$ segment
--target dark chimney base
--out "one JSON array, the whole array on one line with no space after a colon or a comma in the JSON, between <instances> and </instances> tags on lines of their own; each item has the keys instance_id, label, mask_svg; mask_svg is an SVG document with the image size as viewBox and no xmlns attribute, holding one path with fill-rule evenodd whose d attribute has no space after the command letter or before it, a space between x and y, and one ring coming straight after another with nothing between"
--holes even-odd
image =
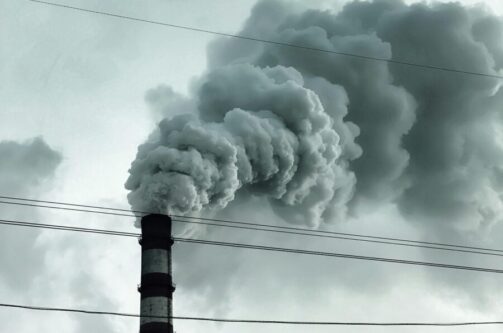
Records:
<instances>
[{"instance_id":1,"label":"dark chimney base","mask_svg":"<svg viewBox=\"0 0 503 333\"><path fill-rule=\"evenodd\" d=\"M173 333L173 328L171 324L169 323L151 322L153 323L147 323L143 325L140 326L140 333Z\"/></svg>"}]
</instances>

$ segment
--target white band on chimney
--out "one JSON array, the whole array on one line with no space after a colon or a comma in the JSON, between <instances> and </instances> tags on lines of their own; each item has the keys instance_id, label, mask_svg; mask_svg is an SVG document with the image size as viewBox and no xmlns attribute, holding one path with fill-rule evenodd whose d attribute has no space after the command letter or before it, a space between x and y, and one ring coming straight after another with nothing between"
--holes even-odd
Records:
<instances>
[{"instance_id":1,"label":"white band on chimney","mask_svg":"<svg viewBox=\"0 0 503 333\"><path fill-rule=\"evenodd\" d=\"M142 262L141 274L144 275L150 273L164 273L169 274L169 257L167 249L150 249L143 252L143 256L144 260Z\"/></svg>"},{"instance_id":2,"label":"white band on chimney","mask_svg":"<svg viewBox=\"0 0 503 333\"><path fill-rule=\"evenodd\" d=\"M141 300L141 314L140 325L152 322L162 322L166 323L170 322L168 318L169 314L168 303L169 301L167 297L149 297ZM163 317L161 318L149 318L149 316L156 317Z\"/></svg>"}]
</instances>

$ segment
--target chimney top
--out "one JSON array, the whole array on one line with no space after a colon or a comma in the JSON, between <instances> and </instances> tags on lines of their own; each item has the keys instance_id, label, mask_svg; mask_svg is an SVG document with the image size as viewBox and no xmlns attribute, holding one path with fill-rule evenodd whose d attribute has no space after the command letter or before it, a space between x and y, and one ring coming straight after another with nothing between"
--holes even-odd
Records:
<instances>
[{"instance_id":1,"label":"chimney top","mask_svg":"<svg viewBox=\"0 0 503 333\"><path fill-rule=\"evenodd\" d=\"M171 219L168 215L158 214L150 214L145 216L141 220L142 232L142 236L145 237L145 236L164 237L171 238Z\"/></svg>"}]
</instances>

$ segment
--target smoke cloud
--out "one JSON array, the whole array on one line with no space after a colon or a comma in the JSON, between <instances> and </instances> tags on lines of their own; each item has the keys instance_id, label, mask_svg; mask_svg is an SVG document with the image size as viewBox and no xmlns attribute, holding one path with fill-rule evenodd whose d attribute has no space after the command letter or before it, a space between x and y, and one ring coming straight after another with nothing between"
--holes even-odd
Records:
<instances>
[{"instance_id":1,"label":"smoke cloud","mask_svg":"<svg viewBox=\"0 0 503 333\"><path fill-rule=\"evenodd\" d=\"M26 142L8 141L0 141L0 187L3 195L24 196L31 196L41 191L45 184L53 180L54 174L62 159L61 154L53 149L41 138L36 138ZM0 253L0 259L3 268L0 274L0 287L4 283L14 290L25 290L36 276L29 271L41 269L43 265L43 253L37 247L36 242L41 230L25 230L22 237L19 236L19 231L12 228L3 228L0 237L0 243L2 247ZM16 207L6 206L2 208L3 218L19 219L32 218L32 211L17 210ZM21 260L24 264L20 265Z\"/></svg>"},{"instance_id":2,"label":"smoke cloud","mask_svg":"<svg viewBox=\"0 0 503 333\"><path fill-rule=\"evenodd\" d=\"M262 68L248 64L239 64L218 69L208 74L198 89L198 116L180 115L160 122L156 140L143 145L131 169L131 176L126 184L127 188L133 190L129 197L132 203L141 202L143 210L166 211L185 214L208 209L223 209L234 199L238 190L246 188L251 194L266 196L277 210L299 221L307 220L314 224L324 218L338 207L343 210L349 198L354 181L352 174L346 170L339 136L333 127L333 120L326 112L317 94L307 88L301 74L296 69L279 66ZM345 112L344 108L332 112Z\"/></svg>"},{"instance_id":3,"label":"smoke cloud","mask_svg":"<svg viewBox=\"0 0 503 333\"><path fill-rule=\"evenodd\" d=\"M32 190L42 185L47 180L52 178L56 169L63 159L59 152L52 149L42 138L38 137L26 142L21 143L14 141L0 141L0 188L2 188L5 194L16 195L26 195Z\"/></svg>"},{"instance_id":4,"label":"smoke cloud","mask_svg":"<svg viewBox=\"0 0 503 333\"><path fill-rule=\"evenodd\" d=\"M428 221L431 227L469 231L501 221L503 212L503 118L500 108L503 96L500 79L429 70L249 41L221 38L211 44L208 51L209 70L199 78L190 97L178 96L168 88L159 88L148 94L151 101L162 104L164 114L181 114L163 119L148 141L140 146L126 183L131 205L136 209L183 214L209 212L225 208L239 192L267 198L275 212L289 222L306 224L315 227L384 203L396 203L403 215L413 220ZM492 74L499 74L503 65L502 20L479 8L466 8L457 3L405 5L401 0L378 0L371 2L352 1L338 13L314 10L307 11L279 1L263 1L256 5L239 35L342 52Z\"/></svg>"}]
</instances>

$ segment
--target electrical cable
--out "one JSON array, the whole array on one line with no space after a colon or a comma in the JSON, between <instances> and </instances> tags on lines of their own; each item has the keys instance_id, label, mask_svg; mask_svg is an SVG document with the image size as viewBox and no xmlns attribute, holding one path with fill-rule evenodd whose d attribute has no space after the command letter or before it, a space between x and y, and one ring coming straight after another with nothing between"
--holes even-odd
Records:
<instances>
[{"instance_id":1,"label":"electrical cable","mask_svg":"<svg viewBox=\"0 0 503 333\"><path fill-rule=\"evenodd\" d=\"M184 320L229 323L264 324L299 325L310 325L339 326L464 326L487 325L502 325L503 321L456 322L352 322L320 321L296 321L274 320L231 319L188 316L142 316L138 314L118 312L100 311L79 309L21 305L17 304L0 303L0 307L13 308L26 310L43 311L65 312L98 315L107 315L124 317L143 318Z\"/></svg>"},{"instance_id":2,"label":"electrical cable","mask_svg":"<svg viewBox=\"0 0 503 333\"><path fill-rule=\"evenodd\" d=\"M250 36L232 34L192 27L145 19L95 10L38 0L28 0L32 2L51 6L79 11L89 13L96 14L133 21L159 25L172 28L227 37L250 41L263 43L292 48L341 56L349 57L367 61L374 61L394 64L411 67L432 70L436 70L461 74L491 78L503 79L503 76L495 74L483 73L431 65L423 64L419 64L411 62L363 55L336 51L334 50L324 49L278 41L262 39Z\"/></svg>"},{"instance_id":3,"label":"electrical cable","mask_svg":"<svg viewBox=\"0 0 503 333\"><path fill-rule=\"evenodd\" d=\"M173 222L180 223L187 223L248 230L263 231L278 233L317 237L338 239L400 246L422 248L437 250L496 256L503 256L503 250L450 244L419 241L405 239L373 236L367 235L318 230L261 224L243 222L186 216L171 215L177 219L172 219ZM86 205L54 201L39 200L16 197L0 196L0 199L5 199L29 202L44 203L68 206L125 212L129 211L140 215L107 212L92 210L50 206L22 203L7 201L0 201L1 204L9 204L34 207L48 208L84 212L122 216L135 217L137 218L152 213L141 211L133 211L124 209L99 206ZM205 221L212 221L227 224L221 224L192 221L198 219ZM266 229L255 227L265 227Z\"/></svg>"},{"instance_id":4,"label":"electrical cable","mask_svg":"<svg viewBox=\"0 0 503 333\"><path fill-rule=\"evenodd\" d=\"M381 257L376 257L364 256L340 253L305 250L289 248L254 245L238 243L221 242L196 239L180 238L174 237L175 242L183 242L219 246L241 248L260 250L267 251L282 252L300 254L341 258L361 260L384 262L402 264L423 266L452 269L485 272L502 274L503 270L470 266L445 264L441 263L427 262L408 260L397 259Z\"/></svg>"},{"instance_id":5,"label":"electrical cable","mask_svg":"<svg viewBox=\"0 0 503 333\"><path fill-rule=\"evenodd\" d=\"M175 219L171 219L174 222L188 223L230 228L246 230L263 231L282 234L297 235L303 236L345 240L388 245L409 247L416 248L421 248L453 252L457 252L493 256L503 257L503 254L479 251L434 246L413 244L409 244L387 241L383 241L367 239L363 239L348 237L318 234L314 234L303 232L298 232L278 230L260 228L226 225L203 222L186 221Z\"/></svg>"},{"instance_id":6,"label":"electrical cable","mask_svg":"<svg viewBox=\"0 0 503 333\"><path fill-rule=\"evenodd\" d=\"M20 226L25 227L36 228L57 230L70 231L82 232L99 234L119 236L132 237L138 238L142 235L139 233L134 233L121 231L100 229L69 226L50 224L44 224L40 223L28 222L14 220L10 220L0 219L0 225Z\"/></svg>"},{"instance_id":7,"label":"electrical cable","mask_svg":"<svg viewBox=\"0 0 503 333\"><path fill-rule=\"evenodd\" d=\"M392 263L433 267L482 272L503 274L503 270L497 269L469 266L438 263L407 260L379 257L374 257L348 254L297 249L292 248L276 247L248 244L215 241L199 239L183 238L175 237L172 239L176 242L219 246L267 251L290 253L318 256L374 261ZM117 231L109 230L84 228L50 224L42 224L10 220L0 220L0 225L9 225L31 227L70 231L83 232L101 234L122 236L135 237L140 237L140 234Z\"/></svg>"}]
</instances>

